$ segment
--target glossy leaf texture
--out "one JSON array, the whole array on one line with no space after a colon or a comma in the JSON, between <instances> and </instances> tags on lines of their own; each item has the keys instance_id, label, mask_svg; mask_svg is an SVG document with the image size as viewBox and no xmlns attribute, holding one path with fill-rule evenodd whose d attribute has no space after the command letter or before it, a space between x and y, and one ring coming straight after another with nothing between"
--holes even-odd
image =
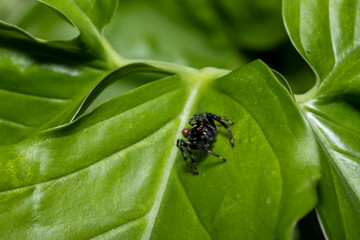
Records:
<instances>
[{"instance_id":1,"label":"glossy leaf texture","mask_svg":"<svg viewBox=\"0 0 360 240\"><path fill-rule=\"evenodd\" d=\"M11 238L80 239L93 237L100 239L288 239L297 220L313 208L317 201L316 184L320 175L319 154L316 142L289 93L263 62L255 61L224 76L224 72L214 69L205 69L172 76L153 82L105 102L86 115L65 126L43 132L18 144L0 147L0 190L0 237ZM228 159L226 163L213 156L198 152L195 156L200 174L195 177L186 165L179 150L175 144L193 114L208 111L226 117L236 123L231 127L236 145L231 148L228 132L221 126L212 150Z\"/></svg>"},{"instance_id":2,"label":"glossy leaf texture","mask_svg":"<svg viewBox=\"0 0 360 240\"><path fill-rule=\"evenodd\" d=\"M323 175L319 189L320 199L317 209L325 235L330 239L360 239L359 225L360 221L360 111L360 84L359 75L360 53L359 49L360 37L360 14L358 10L359 2L354 0L323 0L319 1L285 0L283 4L283 14L289 34L296 48L312 67L317 77L317 83L307 95L298 96L299 105L313 130L323 150L322 164L323 168Z\"/></svg>"},{"instance_id":3,"label":"glossy leaf texture","mask_svg":"<svg viewBox=\"0 0 360 240\"><path fill-rule=\"evenodd\" d=\"M17 142L33 134L45 129L63 124L71 119L71 115L96 84L102 80L114 65L114 61L103 57L108 54L105 50L107 43L103 41L99 31L90 20L88 15L79 14L79 9L69 1L66 9L61 10L72 18L65 18L80 30L79 38L67 41L48 41L35 37L18 27L4 22L0 22L0 98L1 102L0 115L0 144L9 144ZM108 9L114 10L116 6L116 0L113 4L108 3ZM110 17L108 16L98 27L102 29ZM91 19L98 17L99 13L97 15L91 10L96 16L91 15ZM56 2L47 1L47 4L54 4L53 9ZM78 11L70 10L76 8Z\"/></svg>"}]
</instances>

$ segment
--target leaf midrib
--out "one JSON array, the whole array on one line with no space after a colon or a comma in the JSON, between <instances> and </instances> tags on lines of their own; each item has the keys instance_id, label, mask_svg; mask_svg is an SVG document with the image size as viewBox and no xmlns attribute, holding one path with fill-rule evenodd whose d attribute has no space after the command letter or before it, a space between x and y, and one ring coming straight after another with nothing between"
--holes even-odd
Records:
<instances>
[{"instance_id":1,"label":"leaf midrib","mask_svg":"<svg viewBox=\"0 0 360 240\"><path fill-rule=\"evenodd\" d=\"M191 111L196 104L197 103L196 98L198 97L198 93L202 85L199 81L198 84L192 86L192 88L189 93L188 97L181 114L178 128L176 131L177 134L174 137L174 144L171 150L165 167L165 171L157 192L154 199L154 203L149 212L148 211L148 216L149 222L145 231L141 239L150 239L154 228L156 219L160 209L166 190L166 188L169 182L171 173L171 169L173 168L178 152L175 142L175 138L176 139L181 137L181 131L190 117Z\"/></svg>"}]
</instances>

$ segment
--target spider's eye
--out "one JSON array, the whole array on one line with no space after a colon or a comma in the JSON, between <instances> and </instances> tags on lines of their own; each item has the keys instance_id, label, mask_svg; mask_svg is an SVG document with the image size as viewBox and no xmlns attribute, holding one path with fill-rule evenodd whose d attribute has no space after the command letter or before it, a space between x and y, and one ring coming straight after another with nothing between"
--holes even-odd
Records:
<instances>
[{"instance_id":1,"label":"spider's eye","mask_svg":"<svg viewBox=\"0 0 360 240\"><path fill-rule=\"evenodd\" d=\"M183 136L186 137L188 132L190 129L191 128L185 128L187 129L183 129L182 132Z\"/></svg>"}]
</instances>

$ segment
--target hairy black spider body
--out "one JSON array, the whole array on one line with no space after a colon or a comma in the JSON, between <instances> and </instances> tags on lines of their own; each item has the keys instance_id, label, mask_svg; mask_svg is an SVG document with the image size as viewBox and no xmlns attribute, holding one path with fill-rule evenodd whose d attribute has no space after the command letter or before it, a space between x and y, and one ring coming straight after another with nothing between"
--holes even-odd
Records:
<instances>
[{"instance_id":1,"label":"hairy black spider body","mask_svg":"<svg viewBox=\"0 0 360 240\"><path fill-rule=\"evenodd\" d=\"M192 150L200 149L205 151L221 159L226 163L226 159L217 154L216 154L209 150L209 148L214 141L217 135L217 128L215 124L214 120L218 122L227 129L230 135L231 146L234 147L233 138L232 134L228 126L223 122L225 121L233 125L234 123L229 120L225 117L221 117L211 113L204 113L200 114L196 114L190 119L189 123L193 128L186 128L182 130L183 136L189 140L187 141L180 139L177 140L177 146L180 150L186 163L192 170L194 175L198 175L198 171L196 165L192 152ZM189 163L185 154L184 148L186 148L190 156L191 164Z\"/></svg>"}]
</instances>

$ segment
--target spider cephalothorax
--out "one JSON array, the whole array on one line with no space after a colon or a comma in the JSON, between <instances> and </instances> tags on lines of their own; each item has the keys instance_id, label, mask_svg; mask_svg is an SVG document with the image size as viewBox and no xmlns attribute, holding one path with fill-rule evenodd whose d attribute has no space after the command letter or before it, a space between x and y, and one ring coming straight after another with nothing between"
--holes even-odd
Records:
<instances>
[{"instance_id":1,"label":"spider cephalothorax","mask_svg":"<svg viewBox=\"0 0 360 240\"><path fill-rule=\"evenodd\" d=\"M193 128L187 128L182 130L183 136L189 140L187 141L180 139L177 140L177 146L181 151L184 159L187 164L192 170L193 174L197 175L198 173L191 149L201 149L221 159L226 163L226 159L212 152L208 149L217 136L217 128L214 121L215 120L227 129L230 135L230 139L232 147L234 147L233 138L232 134L229 128L223 121L225 121L233 125L234 123L230 121L225 117L221 117L211 113L204 113L200 114L196 114L190 119L189 123ZM185 147L189 153L191 160L191 165L187 160L184 150Z\"/></svg>"}]
</instances>

